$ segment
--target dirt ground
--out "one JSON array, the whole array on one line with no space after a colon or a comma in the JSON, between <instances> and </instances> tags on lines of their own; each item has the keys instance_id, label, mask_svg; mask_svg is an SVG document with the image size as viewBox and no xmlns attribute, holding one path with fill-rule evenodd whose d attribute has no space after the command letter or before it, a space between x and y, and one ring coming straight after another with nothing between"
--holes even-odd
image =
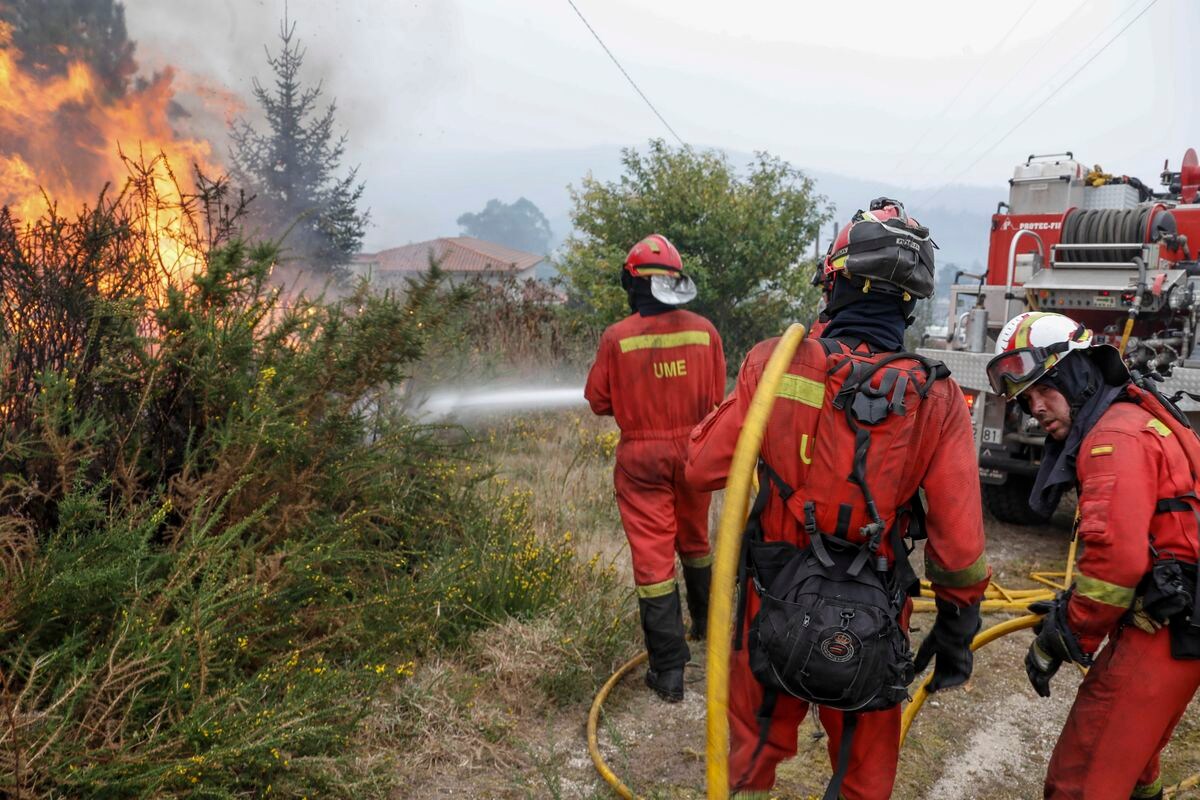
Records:
<instances>
[{"instance_id":1,"label":"dirt ground","mask_svg":"<svg viewBox=\"0 0 1200 800\"><path fill-rule=\"evenodd\" d=\"M1021 630L977 652L973 679L966 687L935 696L921 710L902 749L894 798L898 800L1021 800L1040 797L1044 770L1081 678L1077 670L1066 666L1054 680L1051 699L1039 699L1027 682L1022 662L1032 634ZM548 798L578 800L616 797L598 775L588 755L585 734L588 702L559 708L531 698L508 710L504 726L487 725L474 737L461 725L451 758L444 758L397 796L407 798ZM705 705L703 647L693 647L693 661L688 670L689 691L680 705L660 703L643 684L644 666L626 677L607 700L601 720L599 743L607 764L640 798L704 798ZM520 447L502 458L503 471L544 501L543 534L552 535L564 527L576 533L575 544L583 559L596 555L624 572L631 586L628 550L611 495L611 452L588 458L569 455L578 442L602 442L614 432L610 422L565 414L549 426L521 434ZM988 555L996 581L1010 589L1035 587L1028 573L1062 569L1068 546L1070 513L1063 511L1043 528L1020 528L987 519ZM781 800L820 798L830 773L824 734L811 719L803 723L798 756L781 766L775 796ZM1163 777L1169 785L1200 772L1200 702L1189 708L1164 756ZM917 615L913 625L924 628L933 621L931 615ZM1200 798L1200 789L1177 793L1176 798ZM1007 617L992 615L983 619L986 627ZM720 500L716 498L711 512L714 531ZM639 653L641 642L630 641L628 654ZM913 564L920 569L921 553L914 553Z\"/></svg>"},{"instance_id":2,"label":"dirt ground","mask_svg":"<svg viewBox=\"0 0 1200 800\"><path fill-rule=\"evenodd\" d=\"M1077 669L1064 668L1054 680L1051 699L1041 699L1030 688L1021 665L1032 633L1021 630L977 652L974 676L967 687L932 697L917 716L901 754L894 798L901 800L1016 800L1041 797L1045 767L1081 678ZM650 798L704 798L705 704L703 694L703 649L693 648L694 665L689 667L690 690L683 703L673 706L657 702L641 683L642 669L629 676L607 701L601 727L601 749L608 765L638 796ZM987 520L988 554L997 580L1007 588L1035 587L1027 577L1030 571L1061 569L1068 542L1070 520L1060 513L1051 529L1027 529ZM798 756L781 767L775 795L779 800L819 798L830 775L825 736L810 718L803 725ZM564 724L554 749L563 774L556 797L570 798L607 796L595 778L580 725ZM1200 771L1200 698L1192 704L1164 756L1164 779L1170 785ZM1006 615L987 615L984 627L1006 619ZM1200 791L1184 791L1177 798L1200 798ZM927 626L924 615L916 617L914 625Z\"/></svg>"}]
</instances>

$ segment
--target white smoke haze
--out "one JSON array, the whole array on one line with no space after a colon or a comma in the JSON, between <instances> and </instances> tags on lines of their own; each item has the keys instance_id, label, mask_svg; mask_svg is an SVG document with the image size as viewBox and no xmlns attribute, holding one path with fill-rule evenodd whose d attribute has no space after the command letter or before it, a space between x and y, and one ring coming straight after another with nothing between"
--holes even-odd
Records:
<instances>
[{"instance_id":1,"label":"white smoke haze","mask_svg":"<svg viewBox=\"0 0 1200 800\"><path fill-rule=\"evenodd\" d=\"M588 0L577 5L672 127L690 144L742 155L765 149L820 177L818 192L848 197L838 205L842 217L880 193L898 197L928 225L932 205L962 215L943 224L972 232L970 246L944 256L965 266L983 257L990 216L1017 164L1029 154L1072 149L1081 160L1154 183L1165 158L1176 167L1186 147L1200 145L1200 105L1189 101L1189 77L1200 71L1200 50L1191 43L1200 22L1200 2L1159 2L1109 46L1104 44L1146 5L1122 0L1027 0L986 8L953 0L926 0L920 14L863 16L853 4L701 0ZM671 135L626 82L566 2L539 0L287 0L286 7L307 50L303 79L323 82L326 99L338 101L337 126L349 134L345 165L359 165L374 223L363 245L367 252L458 233L457 215L482 208L490 198L528 197L539 206L560 238L570 233L568 185L592 170L601 179L620 175L617 148ZM224 0L214 3L125 0L128 31L145 70L173 64L249 99L252 79L270 80L263 47L274 48L286 0ZM1064 80L1093 55L1095 59L1064 87ZM1032 108L1054 92L1053 100L1022 122ZM940 245L951 236L933 229Z\"/></svg>"}]
</instances>

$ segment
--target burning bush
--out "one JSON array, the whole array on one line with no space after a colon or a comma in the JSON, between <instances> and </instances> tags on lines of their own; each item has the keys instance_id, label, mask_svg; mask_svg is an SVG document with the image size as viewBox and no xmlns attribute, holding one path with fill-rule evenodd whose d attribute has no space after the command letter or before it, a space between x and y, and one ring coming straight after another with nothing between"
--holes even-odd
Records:
<instances>
[{"instance_id":1,"label":"burning bush","mask_svg":"<svg viewBox=\"0 0 1200 800\"><path fill-rule=\"evenodd\" d=\"M149 166L136 168L125 187L69 220L51 212L25 226L0 213L0 413L0 470L0 793L20 797L325 796L384 797L390 782L386 761L363 757L357 724L380 689L408 679L420 655L504 616L530 617L554 605L583 570L563 547L539 545L520 506L478 488L480 470L455 470L462 456L438 431L382 414L380 398L400 381L454 305L431 278L410 286L403 300L362 290L334 303L284 295L268 281L277 249L232 238L237 209L219 181L172 202ZM181 222L167 234L155 222L166 205ZM170 268L178 251L195 256L195 273ZM465 582L463 564L488 566Z\"/></svg>"}]
</instances>

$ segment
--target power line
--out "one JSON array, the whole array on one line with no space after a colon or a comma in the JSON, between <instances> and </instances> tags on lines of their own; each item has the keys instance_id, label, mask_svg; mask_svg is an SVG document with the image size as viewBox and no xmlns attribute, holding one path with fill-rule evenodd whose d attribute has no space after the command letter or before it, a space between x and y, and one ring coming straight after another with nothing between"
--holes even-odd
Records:
<instances>
[{"instance_id":1,"label":"power line","mask_svg":"<svg viewBox=\"0 0 1200 800\"><path fill-rule=\"evenodd\" d=\"M676 139L682 147L687 145L666 120L636 83L583 15L573 0L566 0L583 23L640 97L657 117Z\"/></svg>"},{"instance_id":2,"label":"power line","mask_svg":"<svg viewBox=\"0 0 1200 800\"><path fill-rule=\"evenodd\" d=\"M955 181L975 166L993 151L1042 108L1062 89L1076 77L1159 1L1152 0L1136 16L1127 23L1095 53L1013 126L1002 136L955 176L951 181ZM950 183L940 186L929 198L922 200L923 204L931 203Z\"/></svg>"},{"instance_id":3,"label":"power line","mask_svg":"<svg viewBox=\"0 0 1200 800\"><path fill-rule=\"evenodd\" d=\"M985 54L976 70L962 85L957 92L934 117L930 124L913 143L909 149L893 166L892 173L896 173L903 164L913 153L920 144L928 135L982 73L987 65L991 55L1001 49L1020 24L1036 4L1038 0L1032 0L995 46Z\"/></svg>"},{"instance_id":4,"label":"power line","mask_svg":"<svg viewBox=\"0 0 1200 800\"><path fill-rule=\"evenodd\" d=\"M948 148L959 136L967 125L990 107L1037 57L1053 42L1059 41L1056 37L1057 32L1066 26L1082 8L1095 0L1083 0L1051 31L1043 37L1041 42L1019 67L1010 71L1004 83L958 125L946 140L918 163L916 170L917 172L934 156L946 153ZM1080 54L1086 51L1100 36L1108 26L1100 32L1065 63L1069 64ZM973 150L987 137L986 133L961 153L965 154ZM1123 11L1118 17L1125 16Z\"/></svg>"},{"instance_id":5,"label":"power line","mask_svg":"<svg viewBox=\"0 0 1200 800\"><path fill-rule=\"evenodd\" d=\"M1051 86L1058 77L1066 72L1075 61L1086 52L1110 30L1121 23L1122 18L1135 9L1142 0L1133 0L1116 18L1102 27L1082 46L1077 50L1045 80L1044 86ZM947 164L969 156L992 135L993 130L989 128L967 147L946 159ZM1020 70L1010 75L1009 79L974 115L982 114L1000 96L1015 79ZM939 152L944 152L958 135L954 135L939 148ZM1042 47L1037 48L1039 52L1044 48L1044 44L1054 40L1053 34L1045 39ZM1082 4L1072 12L1072 16L1082 8ZM1033 55L1026 62L1033 60ZM1069 22L1070 16L1063 24ZM1014 114L1019 109L1013 109Z\"/></svg>"}]
</instances>

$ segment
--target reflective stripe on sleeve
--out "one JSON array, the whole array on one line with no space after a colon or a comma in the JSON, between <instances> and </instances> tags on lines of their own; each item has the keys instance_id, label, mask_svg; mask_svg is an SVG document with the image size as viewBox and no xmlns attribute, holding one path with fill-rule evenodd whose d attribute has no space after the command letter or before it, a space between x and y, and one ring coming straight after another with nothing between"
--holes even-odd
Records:
<instances>
[{"instance_id":1,"label":"reflective stripe on sleeve","mask_svg":"<svg viewBox=\"0 0 1200 800\"><path fill-rule=\"evenodd\" d=\"M1103 604L1120 608L1129 608L1134 601L1135 593L1135 587L1125 587L1082 574L1078 574L1075 579L1077 594Z\"/></svg>"},{"instance_id":2,"label":"reflective stripe on sleeve","mask_svg":"<svg viewBox=\"0 0 1200 800\"><path fill-rule=\"evenodd\" d=\"M638 585L636 589L638 597L644 599L649 599L664 596L670 594L674 591L676 584L676 579L673 577L668 580L653 584L643 585Z\"/></svg>"},{"instance_id":3,"label":"reflective stripe on sleeve","mask_svg":"<svg viewBox=\"0 0 1200 800\"><path fill-rule=\"evenodd\" d=\"M825 383L789 373L784 375L779 386L778 396L799 402L814 408L822 408L825 391Z\"/></svg>"},{"instance_id":4,"label":"reflective stripe on sleeve","mask_svg":"<svg viewBox=\"0 0 1200 800\"><path fill-rule=\"evenodd\" d=\"M691 558L681 556L680 561L685 567L696 568L701 568L711 566L713 562L713 553L702 556Z\"/></svg>"},{"instance_id":5,"label":"reflective stripe on sleeve","mask_svg":"<svg viewBox=\"0 0 1200 800\"><path fill-rule=\"evenodd\" d=\"M983 580L988 574L986 555L982 554L971 564L964 568L956 570L949 570L935 563L926 552L925 561L926 578L935 584L949 588L963 588L971 586Z\"/></svg>"},{"instance_id":6,"label":"reflective stripe on sleeve","mask_svg":"<svg viewBox=\"0 0 1200 800\"><path fill-rule=\"evenodd\" d=\"M671 333L638 335L624 338L619 340L619 346L622 353L645 349L658 349L688 345L696 345L709 346L711 342L710 334L706 331L682 331Z\"/></svg>"}]
</instances>

